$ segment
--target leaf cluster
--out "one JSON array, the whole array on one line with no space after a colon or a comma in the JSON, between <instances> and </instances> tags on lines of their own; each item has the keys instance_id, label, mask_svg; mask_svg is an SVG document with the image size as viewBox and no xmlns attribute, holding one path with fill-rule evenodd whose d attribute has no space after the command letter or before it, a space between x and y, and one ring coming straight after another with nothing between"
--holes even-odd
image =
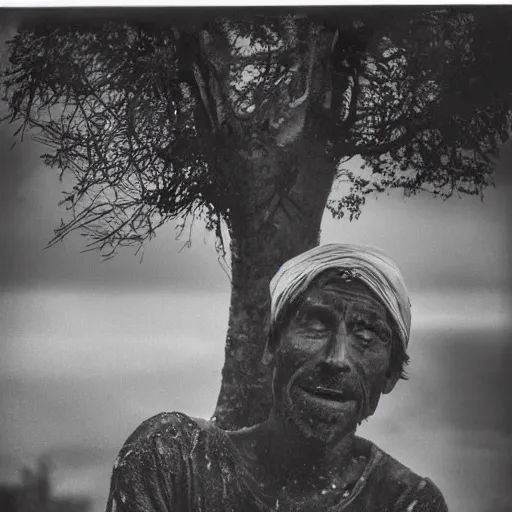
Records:
<instances>
[{"instance_id":1,"label":"leaf cluster","mask_svg":"<svg viewBox=\"0 0 512 512\"><path fill-rule=\"evenodd\" d=\"M368 194L401 187L407 195L426 190L445 198L458 194L480 195L492 181L493 163L511 130L512 70L507 64L512 41L510 8L435 8L344 11L341 7L335 16L294 12L272 15L228 17L175 27L167 18L159 22L112 20L24 24L11 42L10 64L2 78L4 98L9 103L10 121L18 123L21 137L27 129L48 148L44 162L74 176L74 188L66 192L63 203L71 210L72 219L58 227L53 243L79 227L88 238L88 247L101 249L109 257L122 245L141 244L169 219L179 219L182 229L187 218L202 218L216 232L222 247L221 222L229 223L243 197L244 178L229 155L241 138L277 134L296 105L307 104L310 133L323 134L326 149L338 167L338 179L349 181L349 194L327 205L335 216L357 218ZM322 63L313 61L315 45L330 53L325 70L313 74ZM358 173L344 164L358 154L364 165ZM328 115L319 110L330 104Z\"/></svg>"},{"instance_id":2,"label":"leaf cluster","mask_svg":"<svg viewBox=\"0 0 512 512\"><path fill-rule=\"evenodd\" d=\"M491 184L494 167L501 145L509 138L511 131L512 87L512 72L505 62L505 48L512 48L512 35L508 28L512 13L509 9L502 15L486 10L466 11L449 9L421 12L398 23L391 23L374 37L374 43L361 58L360 90L354 122L342 135L334 146L337 155L345 162L355 155L361 155L363 164L359 172L340 164L339 177L350 183L350 193L340 200L330 202L328 207L335 216L341 217L348 213L351 219L359 217L367 195L399 187L408 196L424 190L446 199L456 194L483 195L485 188Z\"/></svg>"},{"instance_id":3,"label":"leaf cluster","mask_svg":"<svg viewBox=\"0 0 512 512\"><path fill-rule=\"evenodd\" d=\"M83 23L69 26L60 24L22 28L11 43L10 66L4 77L5 97L10 107L10 120L20 122L18 133L22 136L28 128L35 138L49 149L43 157L46 164L73 175L75 184L62 202L72 213L72 220L60 225L51 244L57 241L79 227L88 239L88 247L102 249L106 257L113 255L119 246L137 244L154 235L156 229L170 219L206 216L211 228L218 219L205 195L212 181L206 155L208 146L199 135L193 95L178 64L177 44L173 32L153 26L133 26L120 22L95 24Z\"/></svg>"}]
</instances>

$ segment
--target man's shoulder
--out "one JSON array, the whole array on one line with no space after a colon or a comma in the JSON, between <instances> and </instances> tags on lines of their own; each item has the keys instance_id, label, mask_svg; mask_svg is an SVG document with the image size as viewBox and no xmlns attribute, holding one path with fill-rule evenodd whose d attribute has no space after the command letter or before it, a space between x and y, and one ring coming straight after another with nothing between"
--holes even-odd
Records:
<instances>
[{"instance_id":1,"label":"man's shoulder","mask_svg":"<svg viewBox=\"0 0 512 512\"><path fill-rule=\"evenodd\" d=\"M228 498L222 493L227 490L227 483L233 481L238 472L238 461L234 447L226 431L219 429L214 423L175 412L159 414L143 422L128 438L120 451L113 468L109 498L107 508L108 512L141 510L166 512L175 511L223 510L222 506L224 498L237 500L232 494L239 488L234 486ZM247 510L242 506L233 510ZM205 506L208 501L212 506Z\"/></svg>"},{"instance_id":2,"label":"man's shoulder","mask_svg":"<svg viewBox=\"0 0 512 512\"><path fill-rule=\"evenodd\" d=\"M181 439L183 438L174 436L178 433L185 439L197 431L209 429L211 423L206 420L191 417L179 412L163 412L152 417L142 422L127 439L125 444L132 444L145 441L156 436L160 437L168 435L175 439Z\"/></svg>"},{"instance_id":3,"label":"man's shoulder","mask_svg":"<svg viewBox=\"0 0 512 512\"><path fill-rule=\"evenodd\" d=\"M210 444L210 438L215 439L217 445L228 440L226 433L207 420L191 417L179 412L164 412L156 415L142 422L126 440L116 460L115 468L131 459L145 459L149 456L160 455L182 455L193 450L199 439Z\"/></svg>"},{"instance_id":4,"label":"man's shoulder","mask_svg":"<svg viewBox=\"0 0 512 512\"><path fill-rule=\"evenodd\" d=\"M377 463L377 467L388 482L400 482L407 486L414 486L419 484L422 479L422 477L416 473L410 468L376 445L368 441L371 446L372 452Z\"/></svg>"},{"instance_id":5,"label":"man's shoulder","mask_svg":"<svg viewBox=\"0 0 512 512\"><path fill-rule=\"evenodd\" d=\"M387 495L394 503L394 510L413 510L417 512L427 511L432 512L443 512L447 510L444 498L439 488L429 478L421 476L373 443L364 440L368 445L372 454L371 458L373 463L369 483L375 490L377 494Z\"/></svg>"},{"instance_id":6,"label":"man's shoulder","mask_svg":"<svg viewBox=\"0 0 512 512\"><path fill-rule=\"evenodd\" d=\"M217 436L226 436L225 432L217 427L210 421L200 418L194 418L180 412L162 412L142 422L125 441L123 448L144 445L157 439L161 442L172 443L186 444L192 441L200 435L205 434Z\"/></svg>"}]
</instances>

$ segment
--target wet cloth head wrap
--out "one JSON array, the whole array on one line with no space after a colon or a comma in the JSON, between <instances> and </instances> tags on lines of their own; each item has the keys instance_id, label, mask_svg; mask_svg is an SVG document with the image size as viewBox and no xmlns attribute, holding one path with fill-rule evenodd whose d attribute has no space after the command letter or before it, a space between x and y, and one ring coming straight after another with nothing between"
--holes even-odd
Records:
<instances>
[{"instance_id":1,"label":"wet cloth head wrap","mask_svg":"<svg viewBox=\"0 0 512 512\"><path fill-rule=\"evenodd\" d=\"M358 279L364 282L379 298L387 308L398 328L398 332L403 348L407 348L409 339L411 318L409 297L401 272L394 262L383 252L373 247L347 244L326 244L307 251L285 262L271 280L270 284L271 306L271 326L274 326L281 312L307 289L317 275L328 269L338 269L347 280Z\"/></svg>"}]
</instances>

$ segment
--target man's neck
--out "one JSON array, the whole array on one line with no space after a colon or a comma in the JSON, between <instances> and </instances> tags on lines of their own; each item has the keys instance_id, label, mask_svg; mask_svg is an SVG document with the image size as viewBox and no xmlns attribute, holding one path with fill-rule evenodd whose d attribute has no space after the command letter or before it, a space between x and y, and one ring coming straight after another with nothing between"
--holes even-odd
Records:
<instances>
[{"instance_id":1,"label":"man's neck","mask_svg":"<svg viewBox=\"0 0 512 512\"><path fill-rule=\"evenodd\" d=\"M268 419L259 426L253 446L254 453L259 461L276 481L291 480L296 482L322 486L334 476L338 477L343 472L343 468L349 464L354 446L354 430L339 436L329 441L325 441L314 436L305 434L296 424L286 419L274 409Z\"/></svg>"}]
</instances>

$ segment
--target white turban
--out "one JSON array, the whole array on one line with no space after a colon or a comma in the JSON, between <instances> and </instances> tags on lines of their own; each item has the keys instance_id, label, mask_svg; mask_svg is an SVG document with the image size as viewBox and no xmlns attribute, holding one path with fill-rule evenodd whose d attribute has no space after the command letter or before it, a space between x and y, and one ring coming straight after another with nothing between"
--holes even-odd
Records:
<instances>
[{"instance_id":1,"label":"white turban","mask_svg":"<svg viewBox=\"0 0 512 512\"><path fill-rule=\"evenodd\" d=\"M401 272L394 262L383 252L373 247L347 244L326 244L307 251L285 262L271 280L270 284L271 306L271 325L274 325L279 315L287 305L291 303L305 291L317 275L328 269L336 269L349 271L356 277L370 287L387 308L398 328L400 340L406 350L409 338L411 318L409 297Z\"/></svg>"}]
</instances>

